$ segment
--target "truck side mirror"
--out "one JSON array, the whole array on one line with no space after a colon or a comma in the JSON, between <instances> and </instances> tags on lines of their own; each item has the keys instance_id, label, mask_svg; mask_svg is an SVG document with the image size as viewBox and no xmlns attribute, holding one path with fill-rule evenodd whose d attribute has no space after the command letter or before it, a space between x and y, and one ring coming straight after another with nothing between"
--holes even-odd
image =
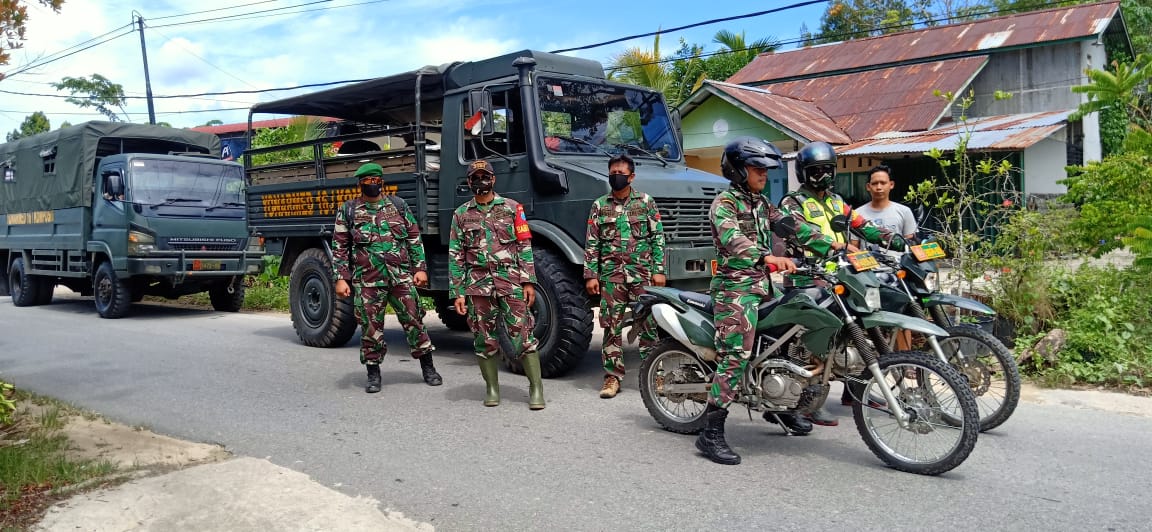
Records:
<instances>
[{"instance_id":1,"label":"truck side mirror","mask_svg":"<svg viewBox=\"0 0 1152 532\"><path fill-rule=\"evenodd\" d=\"M120 173L116 171L105 171L103 175L105 182L105 192L117 199L123 198L124 194L124 187L122 177Z\"/></svg>"},{"instance_id":2,"label":"truck side mirror","mask_svg":"<svg viewBox=\"0 0 1152 532\"><path fill-rule=\"evenodd\" d=\"M670 109L670 117L674 133L681 147L684 147L683 133L681 127L681 117L679 109Z\"/></svg>"},{"instance_id":3,"label":"truck side mirror","mask_svg":"<svg viewBox=\"0 0 1152 532\"><path fill-rule=\"evenodd\" d=\"M469 131L474 130L475 121L479 119L480 129L480 135L488 135L494 133L494 124L491 114L493 108L492 105L490 92L484 89L478 89L469 91L469 117L465 123L465 129Z\"/></svg>"}]
</instances>

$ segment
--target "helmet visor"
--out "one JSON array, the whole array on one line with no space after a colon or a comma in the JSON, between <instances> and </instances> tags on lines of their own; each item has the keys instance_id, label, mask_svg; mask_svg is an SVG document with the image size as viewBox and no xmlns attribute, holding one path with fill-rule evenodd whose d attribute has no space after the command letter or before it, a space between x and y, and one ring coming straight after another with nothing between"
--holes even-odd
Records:
<instances>
[{"instance_id":1,"label":"helmet visor","mask_svg":"<svg viewBox=\"0 0 1152 532\"><path fill-rule=\"evenodd\" d=\"M780 161L775 158L763 156L754 156L746 159L744 163L746 167L753 167L771 169L781 168Z\"/></svg>"}]
</instances>

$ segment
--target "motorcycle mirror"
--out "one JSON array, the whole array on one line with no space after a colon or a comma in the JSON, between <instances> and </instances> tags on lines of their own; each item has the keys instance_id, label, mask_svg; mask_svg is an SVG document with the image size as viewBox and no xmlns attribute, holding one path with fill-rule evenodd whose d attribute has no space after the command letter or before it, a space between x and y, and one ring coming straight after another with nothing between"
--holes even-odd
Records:
<instances>
[{"instance_id":1,"label":"motorcycle mirror","mask_svg":"<svg viewBox=\"0 0 1152 532\"><path fill-rule=\"evenodd\" d=\"M922 226L927 216L927 211L924 205L920 203L916 208L914 212L914 218L917 222L917 226Z\"/></svg>"},{"instance_id":2,"label":"motorcycle mirror","mask_svg":"<svg viewBox=\"0 0 1152 532\"><path fill-rule=\"evenodd\" d=\"M830 222L830 226L834 232L838 233L847 231L849 227L848 218L844 215L840 214L833 217Z\"/></svg>"},{"instance_id":3,"label":"motorcycle mirror","mask_svg":"<svg viewBox=\"0 0 1152 532\"><path fill-rule=\"evenodd\" d=\"M776 222L772 223L772 232L777 236L781 238L786 239L795 235L797 231L797 223L794 217L786 216Z\"/></svg>"}]
</instances>

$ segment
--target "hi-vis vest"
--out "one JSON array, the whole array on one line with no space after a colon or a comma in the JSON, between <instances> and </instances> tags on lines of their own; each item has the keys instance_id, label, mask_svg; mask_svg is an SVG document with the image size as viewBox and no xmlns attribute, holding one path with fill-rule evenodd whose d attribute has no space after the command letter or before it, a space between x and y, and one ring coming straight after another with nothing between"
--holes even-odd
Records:
<instances>
[{"instance_id":1,"label":"hi-vis vest","mask_svg":"<svg viewBox=\"0 0 1152 532\"><path fill-rule=\"evenodd\" d=\"M821 233L826 236L831 236L834 242L846 242L844 233L833 233L830 222L833 217L839 214L845 214L845 203L838 195L829 193L825 198L823 203L818 199L802 193L796 193L791 196L797 199L802 199L801 204L804 217L807 221L818 226Z\"/></svg>"}]
</instances>

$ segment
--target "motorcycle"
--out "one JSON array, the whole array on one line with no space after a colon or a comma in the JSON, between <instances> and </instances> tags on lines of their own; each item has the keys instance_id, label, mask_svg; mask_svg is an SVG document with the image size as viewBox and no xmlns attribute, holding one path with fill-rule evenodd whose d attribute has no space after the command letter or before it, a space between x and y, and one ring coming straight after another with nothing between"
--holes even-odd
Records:
<instances>
[{"instance_id":1,"label":"motorcycle","mask_svg":"<svg viewBox=\"0 0 1152 532\"><path fill-rule=\"evenodd\" d=\"M778 414L802 415L816 411L827 399L831 381L844 381L855 398L852 414L860 436L875 455L891 467L901 471L929 475L942 474L962 464L976 444L979 431L978 410L973 393L958 371L925 352L885 352L884 357L872 339L882 327L897 327L936 336L946 336L944 330L924 320L880 310L879 281L871 270L878 264L870 254L840 252L827 263L822 259L798 265L798 273L823 281L828 287L791 288L782 295L758 306L754 347L735 402L752 411L763 412L790 434ZM640 392L647 410L664 429L681 434L696 434L705 427L704 411L719 357L714 343L713 306L710 296L663 287L648 287L631 309L633 322L652 318L661 338L640 367ZM790 238L797 228L788 220L773 225L779 237Z\"/></svg>"},{"instance_id":2,"label":"motorcycle","mask_svg":"<svg viewBox=\"0 0 1152 532\"><path fill-rule=\"evenodd\" d=\"M875 250L875 255L889 267L891 271L879 273L881 304L884 310L931 321L947 331L947 337L928 335L924 338L932 353L958 370L965 378L976 397L980 412L981 432L1001 426L1013 413L1018 403L1021 385L1019 370L1013 355L1001 341L987 332L973 325L953 322L945 308L950 307L993 317L996 311L975 300L939 292L932 277L939 275L936 260L945 256L938 242L928 240L895 255L888 249ZM897 334L895 330L885 332L889 348L895 349Z\"/></svg>"}]
</instances>

